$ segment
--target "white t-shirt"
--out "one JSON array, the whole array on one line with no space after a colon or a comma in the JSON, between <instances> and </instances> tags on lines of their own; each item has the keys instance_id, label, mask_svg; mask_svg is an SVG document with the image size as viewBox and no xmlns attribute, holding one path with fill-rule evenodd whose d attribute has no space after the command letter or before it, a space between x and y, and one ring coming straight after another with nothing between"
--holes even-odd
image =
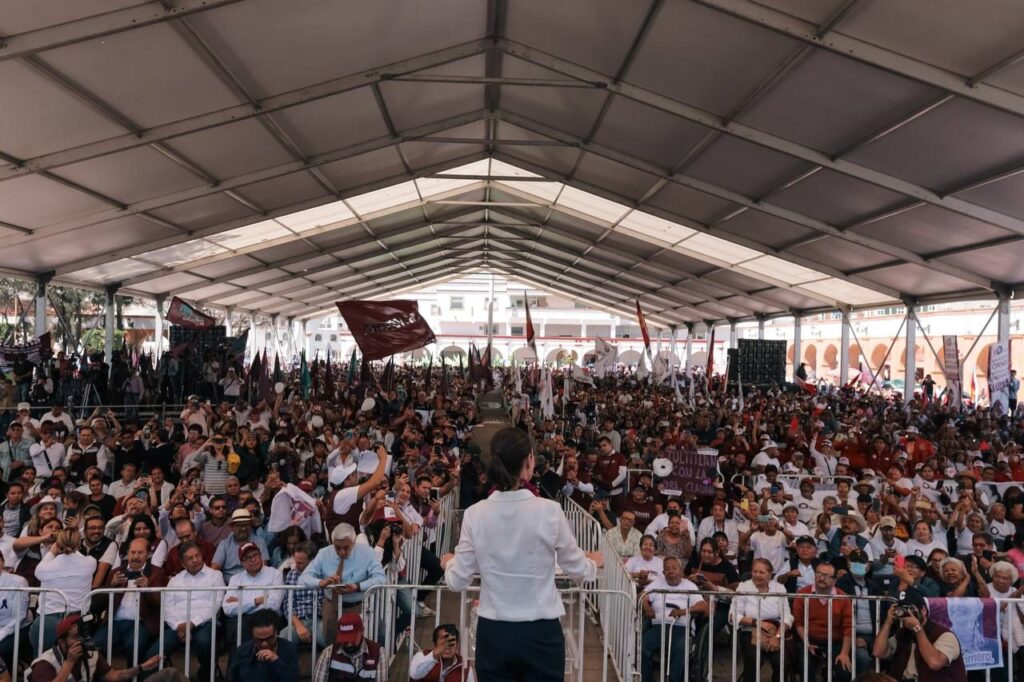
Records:
<instances>
[{"instance_id":1,"label":"white t-shirt","mask_svg":"<svg viewBox=\"0 0 1024 682\"><path fill-rule=\"evenodd\" d=\"M679 584L674 586L668 584L664 577L659 577L648 585L647 591L664 590L680 591L678 594L668 593L648 594L654 613L654 617L652 621L655 625L665 622L671 622L673 626L683 626L688 625L690 617L690 608L703 602L701 595L681 593L691 591L696 592L699 588L693 583L685 578L682 578ZM687 609L686 614L681 617L673 619L668 613L677 608Z\"/></svg>"},{"instance_id":2,"label":"white t-shirt","mask_svg":"<svg viewBox=\"0 0 1024 682\"><path fill-rule=\"evenodd\" d=\"M771 536L762 531L758 531L750 536L750 542L754 558L767 559L773 565L773 576L788 570L788 563L789 555L787 549L788 540L779 530Z\"/></svg>"},{"instance_id":3,"label":"white t-shirt","mask_svg":"<svg viewBox=\"0 0 1024 682\"><path fill-rule=\"evenodd\" d=\"M931 553L936 549L940 549L948 553L948 547L946 541L935 540L927 544L923 544L915 539L907 541L906 546L908 555L914 555L922 558L927 561Z\"/></svg>"},{"instance_id":4,"label":"white t-shirt","mask_svg":"<svg viewBox=\"0 0 1024 682\"><path fill-rule=\"evenodd\" d=\"M625 567L626 573L637 573L641 571L648 571L648 583L655 579L663 576L663 558L658 556L653 556L651 560L644 559L642 555L635 555L626 560Z\"/></svg>"}]
</instances>

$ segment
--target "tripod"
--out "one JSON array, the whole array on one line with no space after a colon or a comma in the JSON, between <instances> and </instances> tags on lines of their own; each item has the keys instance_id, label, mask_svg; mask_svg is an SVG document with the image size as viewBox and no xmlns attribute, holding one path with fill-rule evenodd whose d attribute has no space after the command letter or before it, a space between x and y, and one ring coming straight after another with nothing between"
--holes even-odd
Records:
<instances>
[{"instance_id":1,"label":"tripod","mask_svg":"<svg viewBox=\"0 0 1024 682\"><path fill-rule=\"evenodd\" d=\"M94 384L90 381L85 384L81 398L80 407L81 416L84 417L88 411L88 407L97 407L101 405L102 401L98 392Z\"/></svg>"}]
</instances>

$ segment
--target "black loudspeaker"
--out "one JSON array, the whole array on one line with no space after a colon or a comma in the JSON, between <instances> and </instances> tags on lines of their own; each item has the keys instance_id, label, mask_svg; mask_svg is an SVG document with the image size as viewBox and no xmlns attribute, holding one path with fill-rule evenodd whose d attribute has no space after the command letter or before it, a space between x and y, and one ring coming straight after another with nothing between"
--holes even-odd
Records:
<instances>
[{"instance_id":1,"label":"black loudspeaker","mask_svg":"<svg viewBox=\"0 0 1024 682\"><path fill-rule=\"evenodd\" d=\"M782 385L786 380L786 363L787 341L740 339L738 344L736 365L744 385L768 386L775 384ZM730 381L734 380L730 369Z\"/></svg>"},{"instance_id":2,"label":"black loudspeaker","mask_svg":"<svg viewBox=\"0 0 1024 682\"><path fill-rule=\"evenodd\" d=\"M728 370L727 381L730 386L736 383L739 370L739 354L738 349L731 349L727 349L727 364Z\"/></svg>"},{"instance_id":3,"label":"black loudspeaker","mask_svg":"<svg viewBox=\"0 0 1024 682\"><path fill-rule=\"evenodd\" d=\"M227 340L225 327L221 325L216 325L206 329L198 330L174 325L169 328L170 342L170 347L173 348L187 342L192 342L192 348L200 351L215 350L220 350Z\"/></svg>"}]
</instances>

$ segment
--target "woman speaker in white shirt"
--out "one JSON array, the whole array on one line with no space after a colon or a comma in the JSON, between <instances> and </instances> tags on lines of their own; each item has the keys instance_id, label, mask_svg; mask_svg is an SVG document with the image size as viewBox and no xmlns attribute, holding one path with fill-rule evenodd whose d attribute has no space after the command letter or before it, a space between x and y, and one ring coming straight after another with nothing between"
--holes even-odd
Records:
<instances>
[{"instance_id":1,"label":"woman speaker in white shirt","mask_svg":"<svg viewBox=\"0 0 1024 682\"><path fill-rule=\"evenodd\" d=\"M446 584L455 591L465 591L479 574L481 582L476 658L477 677L480 682L513 681L562 681L565 662L564 639L559 620L565 611L555 585L555 566L577 582L594 580L601 563L601 554L586 555L578 546L559 504L536 496L522 484L532 478L535 460L529 435L517 429L505 427L492 437L488 478L496 489L487 499L467 508L455 554L444 557Z\"/></svg>"}]
</instances>

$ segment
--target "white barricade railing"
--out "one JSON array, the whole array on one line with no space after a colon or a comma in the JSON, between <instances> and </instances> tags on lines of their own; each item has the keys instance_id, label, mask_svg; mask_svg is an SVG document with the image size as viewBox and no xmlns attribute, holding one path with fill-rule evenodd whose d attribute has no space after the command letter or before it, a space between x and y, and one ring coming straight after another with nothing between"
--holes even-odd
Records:
<instances>
[{"instance_id":1,"label":"white barricade railing","mask_svg":"<svg viewBox=\"0 0 1024 682\"><path fill-rule=\"evenodd\" d=\"M604 567L599 573L599 584L602 589L615 593L625 593L628 597L628 603L624 605L617 600L601 599L599 605L600 621L611 659L620 680L630 680L636 668L636 657L639 650L639 621L636 616L637 586L626 570L619 556L602 533L600 544Z\"/></svg>"},{"instance_id":2,"label":"white barricade railing","mask_svg":"<svg viewBox=\"0 0 1024 682\"><path fill-rule=\"evenodd\" d=\"M624 606L615 601L600 600L594 603L589 595L587 604L598 611L605 641L617 673L622 680L630 679L636 667L639 631L635 608L637 594L636 585L630 577L617 553L613 550L600 523L586 509L570 498L563 497L562 506L578 544L585 552L601 552L604 560L604 567L599 573L599 584L602 589L614 594L623 593L629 596L628 604Z\"/></svg>"},{"instance_id":3,"label":"white barricade railing","mask_svg":"<svg viewBox=\"0 0 1024 682\"><path fill-rule=\"evenodd\" d=\"M46 623L52 623L53 627L66 615L77 610L78 605L73 605L64 591L50 588L16 587L0 587L0 594L3 598L3 609L9 609L7 619L18 624L9 637L13 642L11 669L17 673L22 651L24 638L35 636L38 641L33 653L37 656L43 654L46 628ZM52 607L54 602L60 605L61 610L46 613L48 605ZM33 605L33 596L37 601ZM13 599L14 604L7 603Z\"/></svg>"},{"instance_id":4,"label":"white barricade railing","mask_svg":"<svg viewBox=\"0 0 1024 682\"><path fill-rule=\"evenodd\" d=\"M685 597L700 596L706 605L707 641L698 641L700 635L693 632L693 621L689 612L676 618L660 619L660 624L642 628L640 652L648 651L647 641L657 636L659 666L662 676L673 674L673 657L683 656L683 663L676 662L676 673L682 679L705 679L709 682L715 681L714 628L714 614L717 609L730 608L729 621L732 625L731 648L731 669L718 678L729 680L752 679L743 670L740 658L753 655L754 679L760 682L762 665L777 655L778 660L774 667L778 678L785 679L787 665L796 665L799 679L807 679L813 665L816 680L832 682L833 664L840 652L837 642L841 642L843 625L833 622L832 601L851 601L850 630L853 634L849 653L851 678L857 676L857 604L867 602L874 611L875 634L882 626L882 604L896 602L891 596L855 596L843 594L792 593L739 593L724 591L656 589L645 592L638 603L637 612L641 622L648 622L643 608L647 596L670 595ZM750 633L751 627L737 625L742 618L734 612L735 598L740 596L756 601L756 616L752 616L758 624L770 620L774 626L780 620L776 618L762 618L762 608L766 599L777 607L779 599L785 599L792 615L796 601L805 602L800 620L794 617L792 625L780 628L781 644L776 652L762 651L761 637L751 634L749 644L739 642L741 632ZM818 644L825 648L817 656L811 653L806 640L800 638L798 627L805 633L809 633L809 600L827 600L830 604L824 631L838 635ZM654 666L650 653L641 653L640 670ZM734 600L732 607L718 604L714 598L729 594ZM873 660L875 672L881 670L881 662L867 650L865 654ZM675 641L677 636L674 627L685 627L681 643ZM686 619L686 626L676 626L674 622L679 619Z\"/></svg>"},{"instance_id":5,"label":"white barricade railing","mask_svg":"<svg viewBox=\"0 0 1024 682\"><path fill-rule=\"evenodd\" d=\"M375 635L370 628L381 615L372 605L393 602L395 598L387 595L396 595L403 591L432 591L438 593L438 603L442 593L458 596L458 621L460 654L467 665L462 668L462 682L465 682L468 669L472 668L475 660L477 613L479 586L473 586L463 592L453 594L443 585L420 585L391 584L375 586L369 589L363 601L363 618L366 637L373 640ZM572 586L558 588L566 612L561 621L562 629L566 636L566 679L574 679L578 682L583 682L586 646L585 609L582 604L589 601L599 601L613 604L616 612L625 613L633 609L632 596L624 592L597 588ZM611 654L607 638L602 638L602 682L608 682L608 664ZM405 642L409 662L420 647L411 636ZM389 657L382 660L381 679L389 679L389 669L394 660ZM415 623L417 605L413 599L412 608L412 618ZM435 627L441 623L439 610L435 618ZM375 639L383 648L386 643Z\"/></svg>"},{"instance_id":6,"label":"white barricade railing","mask_svg":"<svg viewBox=\"0 0 1024 682\"><path fill-rule=\"evenodd\" d=\"M562 496L562 507L578 545L586 552L595 552L600 551L600 545L603 529L600 523L591 513L569 497Z\"/></svg>"},{"instance_id":7,"label":"white barricade railing","mask_svg":"<svg viewBox=\"0 0 1024 682\"><path fill-rule=\"evenodd\" d=\"M439 521L435 530L435 553L439 557L453 550L458 537L459 525L459 517L456 511L460 490L458 485L440 500Z\"/></svg>"},{"instance_id":8,"label":"white barricade railing","mask_svg":"<svg viewBox=\"0 0 1024 682\"><path fill-rule=\"evenodd\" d=\"M279 614L285 611L294 613L294 600L296 592L311 590L320 592L319 588L302 585L274 585L270 586L206 587L130 587L96 589L86 595L83 604L92 604L95 597L104 606L107 614L107 623L100 627L106 634L106 657L109 662L113 654L114 645L115 599L116 595L134 594L140 597L140 603L132 620L133 636L133 651L124 653L131 666L139 665L146 660L147 653L139 650L141 629L145 627L141 617L141 594L160 593L159 622L160 630L155 639L160 657L159 669L163 669L166 658L166 601L163 596L172 593L186 593L186 621L191 621L193 596L203 593L215 592L218 605L211 622L209 659L208 664L210 682L215 679L219 656L218 631L226 628L229 620L235 621L235 642L225 642L230 652L250 637L243 630L243 618L251 613L243 613L240 608L234 616L223 615L222 605L226 593L230 591L237 592L239 603L244 603L244 592L286 592ZM321 628L322 606L320 599L314 597L311 621L311 663L314 668L318 657L316 628ZM182 672L191 677L191 664L199 659L192 654L193 644L193 629L185 628L184 660L188 669ZM291 636L293 628L290 617L287 626L281 630L281 636ZM219 624L223 616L224 625Z\"/></svg>"}]
</instances>

